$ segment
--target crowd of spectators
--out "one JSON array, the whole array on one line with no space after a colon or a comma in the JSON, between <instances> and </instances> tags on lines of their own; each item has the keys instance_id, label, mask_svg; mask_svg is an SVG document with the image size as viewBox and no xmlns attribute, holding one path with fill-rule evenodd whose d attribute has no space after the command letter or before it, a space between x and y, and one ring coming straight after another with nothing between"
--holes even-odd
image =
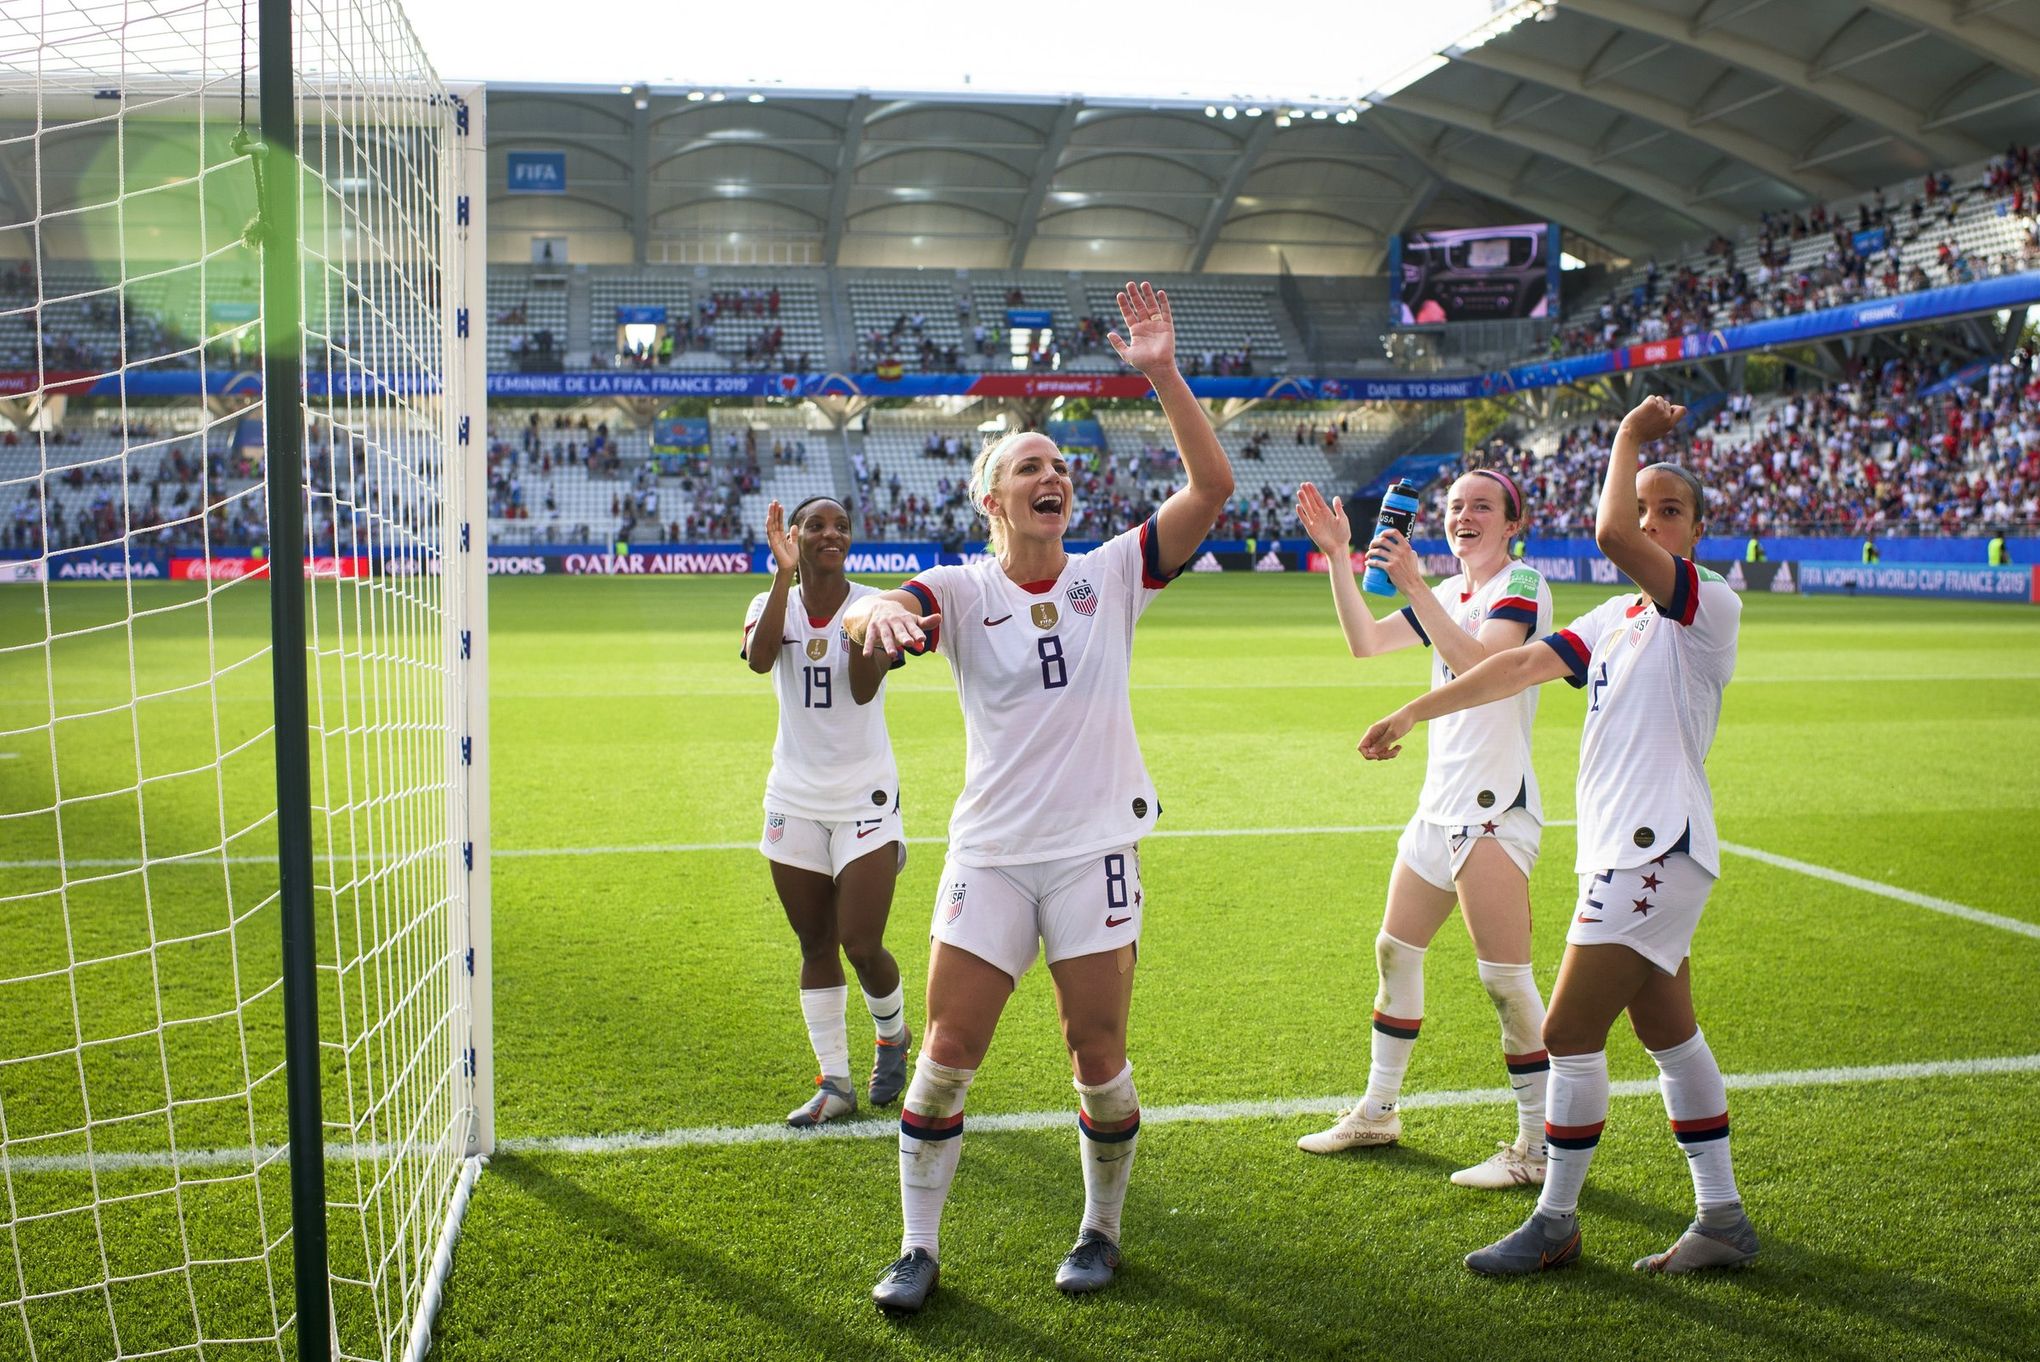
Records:
<instances>
[{"instance_id":1,"label":"crowd of spectators","mask_svg":"<svg viewBox=\"0 0 2040 1362\"><path fill-rule=\"evenodd\" d=\"M1922 361L1895 358L1859 369L1844 381L1760 402L1740 393L1661 444L1651 456L1683 463L1708 486L1708 532L1729 535L1961 535L2040 526L2040 381L2031 352L1989 364L1971 380L1922 397L1942 377ZM1542 536L1591 536L1606 455L1618 418L1611 417L1568 428L1549 451L1534 456L1519 448L1489 450L1492 460L1520 476L1530 516L1530 532ZM1429 488L1433 523L1442 523L1443 499L1456 469Z\"/></svg>"},{"instance_id":2,"label":"crowd of spectators","mask_svg":"<svg viewBox=\"0 0 2040 1362\"><path fill-rule=\"evenodd\" d=\"M1556 329L1550 344L1554 358L1696 334L1752 322L2040 267L2040 187L2032 148L2017 144L1988 166L1976 185L1958 188L1946 171L1927 176L1905 212L1893 211L1881 189L1849 213L1818 205L1804 212L1765 214L1760 227L1754 271L1739 264L1734 243L1717 236L1699 264L1683 263L1668 272L1652 258L1641 280L1609 294L1587 320ZM1967 203L1978 198L1997 204L1997 213L2023 221L2023 233L2016 248L1981 256L1964 249L1951 229ZM1902 248L1924 238L1935 242L1933 265L1902 263ZM1820 258L1792 266L1795 243L1826 238Z\"/></svg>"}]
</instances>

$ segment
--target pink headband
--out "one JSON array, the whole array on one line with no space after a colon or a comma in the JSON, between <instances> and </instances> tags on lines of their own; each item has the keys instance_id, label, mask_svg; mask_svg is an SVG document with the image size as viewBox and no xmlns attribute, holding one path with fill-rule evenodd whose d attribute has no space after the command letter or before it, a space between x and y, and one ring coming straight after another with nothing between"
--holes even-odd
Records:
<instances>
[{"instance_id":1,"label":"pink headband","mask_svg":"<svg viewBox=\"0 0 2040 1362\"><path fill-rule=\"evenodd\" d=\"M1512 503L1508 508L1511 519L1521 518L1523 500L1520 492L1513 480L1498 470L1484 467L1468 470L1472 473L1490 477L1502 485L1511 497Z\"/></svg>"}]
</instances>

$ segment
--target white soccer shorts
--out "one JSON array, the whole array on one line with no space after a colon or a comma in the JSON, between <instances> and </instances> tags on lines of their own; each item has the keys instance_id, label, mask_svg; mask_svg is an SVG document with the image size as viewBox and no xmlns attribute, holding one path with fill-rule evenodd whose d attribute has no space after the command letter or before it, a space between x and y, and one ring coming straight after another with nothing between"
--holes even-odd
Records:
<instances>
[{"instance_id":1,"label":"white soccer shorts","mask_svg":"<svg viewBox=\"0 0 2040 1362\"><path fill-rule=\"evenodd\" d=\"M1525 808L1514 808L1467 826L1444 825L1413 818L1399 838L1397 857L1422 879L1445 892L1454 892L1456 880L1475 846L1484 838L1496 840L1513 863L1528 877L1538 858L1542 827Z\"/></svg>"},{"instance_id":2,"label":"white soccer shorts","mask_svg":"<svg viewBox=\"0 0 2040 1362\"><path fill-rule=\"evenodd\" d=\"M931 939L975 954L1019 981L1035 961L1038 945L1049 963L1139 944L1143 903L1137 846L1129 845L1116 850L1060 860L996 867L977 867L946 861L938 890L931 929Z\"/></svg>"},{"instance_id":3,"label":"white soccer shorts","mask_svg":"<svg viewBox=\"0 0 2040 1362\"><path fill-rule=\"evenodd\" d=\"M892 842L897 846L898 869L903 869L908 858L902 818L896 810L875 817L829 823L768 810L758 850L769 860L833 878L839 877L847 865Z\"/></svg>"},{"instance_id":4,"label":"white soccer shorts","mask_svg":"<svg viewBox=\"0 0 2040 1362\"><path fill-rule=\"evenodd\" d=\"M1580 876L1581 891L1566 938L1569 945L1621 944L1630 948L1666 974L1675 974L1690 951L1691 942L1715 879L1686 853L1674 851L1637 867Z\"/></svg>"}]
</instances>

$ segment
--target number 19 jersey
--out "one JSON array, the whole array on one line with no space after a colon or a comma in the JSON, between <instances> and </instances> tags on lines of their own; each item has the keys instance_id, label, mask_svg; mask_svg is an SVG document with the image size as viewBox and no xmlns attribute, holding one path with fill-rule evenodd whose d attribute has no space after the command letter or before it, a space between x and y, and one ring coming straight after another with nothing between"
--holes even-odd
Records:
<instances>
[{"instance_id":1,"label":"number 19 jersey","mask_svg":"<svg viewBox=\"0 0 2040 1362\"><path fill-rule=\"evenodd\" d=\"M904 587L942 617L933 645L952 662L968 740L964 786L950 822L948 856L960 864L991 867L1070 858L1131 845L1152 830L1161 810L1133 729L1129 681L1134 626L1144 610L1181 567L1165 572L1157 559L1156 523L1153 518L1088 553L1072 554L1055 580L1018 586L994 560L924 571Z\"/></svg>"},{"instance_id":2,"label":"number 19 jersey","mask_svg":"<svg viewBox=\"0 0 2040 1362\"><path fill-rule=\"evenodd\" d=\"M849 676L850 643L841 621L851 604L879 589L853 582L842 608L834 617L820 621L810 617L798 586L788 595L781 646L772 671L779 702L778 725L764 799L766 810L828 823L871 818L894 810L898 801L898 781L884 716L884 683L870 702L859 706L852 697ZM748 655L753 632L769 596L761 592L752 602L745 617L743 654Z\"/></svg>"}]
</instances>

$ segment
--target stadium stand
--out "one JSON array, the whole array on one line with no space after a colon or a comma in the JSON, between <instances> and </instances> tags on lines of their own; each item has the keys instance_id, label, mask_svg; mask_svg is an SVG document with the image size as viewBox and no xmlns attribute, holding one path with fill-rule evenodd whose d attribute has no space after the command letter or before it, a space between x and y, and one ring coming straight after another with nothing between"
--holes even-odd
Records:
<instances>
[{"instance_id":1,"label":"stadium stand","mask_svg":"<svg viewBox=\"0 0 2040 1362\"><path fill-rule=\"evenodd\" d=\"M2040 266L2040 220L2035 219L2035 167L2030 149L2019 145L2002 157L1960 172L1930 174L1904 206L1890 201L1881 189L1857 199L1792 214L1769 215L1746 231L1740 243L1719 238L1706 250L1662 266L1653 257L1621 276L1607 292L1591 295L1568 313L1552 345L1553 354L1578 354L2015 272Z\"/></svg>"},{"instance_id":2,"label":"stadium stand","mask_svg":"<svg viewBox=\"0 0 2040 1362\"><path fill-rule=\"evenodd\" d=\"M489 270L487 290L489 321L487 337L489 362L492 369L558 369L563 362L568 340L568 301L565 277L550 272L537 274L521 270Z\"/></svg>"},{"instance_id":3,"label":"stadium stand","mask_svg":"<svg viewBox=\"0 0 2040 1362\"><path fill-rule=\"evenodd\" d=\"M945 372L963 369L966 343L959 321L959 285L954 279L917 272L909 274L866 275L850 279L846 284L859 367L872 368L891 361L909 372Z\"/></svg>"},{"instance_id":4,"label":"stadium stand","mask_svg":"<svg viewBox=\"0 0 2040 1362\"><path fill-rule=\"evenodd\" d=\"M1687 465L1709 487L1709 531L1716 534L1973 535L1998 527L2040 525L2040 381L2028 362L1998 361L1971 383L1921 396L1922 386L1937 386L1927 365L1894 359L1827 387L1755 398L1740 393L1666 442L1654 454ZM1514 447L1490 450L1490 460L1522 474L1533 534L1591 537L1601 476L1616 417L1541 430ZM1441 524L1444 494L1459 469L1443 473L1426 491Z\"/></svg>"},{"instance_id":5,"label":"stadium stand","mask_svg":"<svg viewBox=\"0 0 2040 1362\"><path fill-rule=\"evenodd\" d=\"M1285 372L1288 350L1272 314L1281 306L1271 290L1201 284L1194 287L1195 306L1178 313L1178 360L1187 375L1265 374ZM1117 285L1088 283L1085 291L1092 315L1118 326Z\"/></svg>"}]
</instances>

